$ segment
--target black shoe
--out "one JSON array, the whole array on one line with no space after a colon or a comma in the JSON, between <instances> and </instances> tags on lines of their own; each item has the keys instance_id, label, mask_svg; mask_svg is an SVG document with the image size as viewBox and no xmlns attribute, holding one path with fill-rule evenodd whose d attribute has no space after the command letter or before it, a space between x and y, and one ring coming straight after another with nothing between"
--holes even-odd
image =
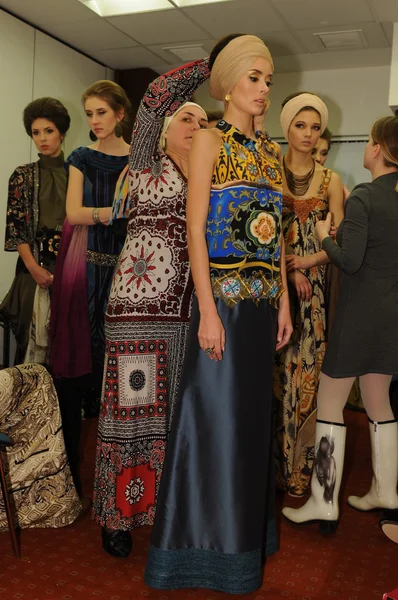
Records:
<instances>
[{"instance_id":1,"label":"black shoe","mask_svg":"<svg viewBox=\"0 0 398 600\"><path fill-rule=\"evenodd\" d=\"M102 542L103 548L106 552L112 556L117 557L121 557L125 558L128 557L132 549L132 542L131 535L130 531L118 530L112 530L102 527Z\"/></svg>"}]
</instances>

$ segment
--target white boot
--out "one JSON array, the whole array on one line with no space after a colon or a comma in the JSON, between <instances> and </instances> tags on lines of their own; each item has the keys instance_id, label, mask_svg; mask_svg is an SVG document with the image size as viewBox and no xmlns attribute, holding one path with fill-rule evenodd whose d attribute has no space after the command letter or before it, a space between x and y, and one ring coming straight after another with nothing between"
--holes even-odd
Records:
<instances>
[{"instance_id":1,"label":"white boot","mask_svg":"<svg viewBox=\"0 0 398 600\"><path fill-rule=\"evenodd\" d=\"M380 508L389 509L398 509L398 503L397 485L398 475L398 425L396 421L374 422L369 420L369 424L371 443L373 475L372 482L369 492L364 497L353 496L349 496L348 501L351 506L362 511L367 511Z\"/></svg>"},{"instance_id":2,"label":"white boot","mask_svg":"<svg viewBox=\"0 0 398 600\"><path fill-rule=\"evenodd\" d=\"M308 501L299 509L284 507L281 512L286 518L295 523L303 523L309 521L320 521L320 530L328 534L336 528L339 515L338 497L341 483L344 461L346 430L346 425L317 420L316 424L315 445L315 458L311 483L311 495Z\"/></svg>"}]
</instances>

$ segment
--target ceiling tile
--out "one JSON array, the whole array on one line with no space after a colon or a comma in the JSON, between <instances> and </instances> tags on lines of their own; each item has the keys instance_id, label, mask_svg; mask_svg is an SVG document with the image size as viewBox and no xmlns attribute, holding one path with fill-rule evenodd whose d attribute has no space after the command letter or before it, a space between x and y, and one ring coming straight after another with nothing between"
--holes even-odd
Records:
<instances>
[{"instance_id":1,"label":"ceiling tile","mask_svg":"<svg viewBox=\"0 0 398 600\"><path fill-rule=\"evenodd\" d=\"M159 58L147 49L141 46L137 47L103 50L96 51L91 53L92 56L106 65L114 69L129 69L141 67L151 67L158 65L162 62ZM169 65L167 65L166 70L170 69Z\"/></svg>"},{"instance_id":2,"label":"ceiling tile","mask_svg":"<svg viewBox=\"0 0 398 600\"><path fill-rule=\"evenodd\" d=\"M358 22L365 22L374 20L366 0L271 0L274 6L294 30L301 29L307 29L324 25L331 26L347 24Z\"/></svg>"},{"instance_id":3,"label":"ceiling tile","mask_svg":"<svg viewBox=\"0 0 398 600\"><path fill-rule=\"evenodd\" d=\"M137 42L108 23L100 17L87 21L82 21L72 24L59 23L51 25L50 30L51 34L73 46L84 51L128 47L139 45Z\"/></svg>"},{"instance_id":4,"label":"ceiling tile","mask_svg":"<svg viewBox=\"0 0 398 600\"><path fill-rule=\"evenodd\" d=\"M49 23L71 23L83 20L91 19L96 17L95 13L76 0L1 0L1 7L24 19L30 23L39 27L45 28Z\"/></svg>"},{"instance_id":5,"label":"ceiling tile","mask_svg":"<svg viewBox=\"0 0 398 600\"><path fill-rule=\"evenodd\" d=\"M259 33L257 34L267 45L273 57L299 54L305 52L306 48L299 42L295 38L290 31L277 31L279 32L265 33L263 34Z\"/></svg>"},{"instance_id":6,"label":"ceiling tile","mask_svg":"<svg viewBox=\"0 0 398 600\"><path fill-rule=\"evenodd\" d=\"M186 18L180 10L176 9L146 13L119 17L110 17L107 21L136 40L146 45L151 44L159 44L173 42L187 42L193 39L198 39L206 37L206 32Z\"/></svg>"},{"instance_id":7,"label":"ceiling tile","mask_svg":"<svg viewBox=\"0 0 398 600\"><path fill-rule=\"evenodd\" d=\"M391 46L393 42L393 23L389 22L387 23L381 23L381 25L384 31L388 41Z\"/></svg>"},{"instance_id":8,"label":"ceiling tile","mask_svg":"<svg viewBox=\"0 0 398 600\"><path fill-rule=\"evenodd\" d=\"M165 63L170 64L174 64L178 59L175 55L165 49L165 47L169 47L178 44L167 43L163 44L150 45L146 47L159 56ZM202 46L209 55L217 40L199 40L189 41L189 43L184 43L179 45L196 46Z\"/></svg>"},{"instance_id":9,"label":"ceiling tile","mask_svg":"<svg viewBox=\"0 0 398 600\"><path fill-rule=\"evenodd\" d=\"M380 21L387 22L398 22L398 2L395 0L371 0L371 3Z\"/></svg>"},{"instance_id":10,"label":"ceiling tile","mask_svg":"<svg viewBox=\"0 0 398 600\"><path fill-rule=\"evenodd\" d=\"M306 49L308 51L313 53L320 52L325 52L330 53L322 43L318 36L314 35L316 33L330 32L338 30L340 31L355 30L362 30L369 48L384 48L389 46L389 44L382 27L377 22L370 22L366 23L358 23L350 25L342 25L334 27L317 27L319 28L303 31L297 31L296 34Z\"/></svg>"},{"instance_id":11,"label":"ceiling tile","mask_svg":"<svg viewBox=\"0 0 398 600\"><path fill-rule=\"evenodd\" d=\"M220 3L202 5L183 10L184 13L210 33L212 37L217 39L232 32L238 32L255 34L263 32L287 30L285 24L274 11L268 0L236 0L228 4Z\"/></svg>"},{"instance_id":12,"label":"ceiling tile","mask_svg":"<svg viewBox=\"0 0 398 600\"><path fill-rule=\"evenodd\" d=\"M308 71L353 68L361 68L373 66L389 66L391 63L391 48L379 48L377 49L364 49L358 50L330 52L325 55L324 53L294 55L296 56L277 57L274 62L276 74L286 72L298 73Z\"/></svg>"}]
</instances>

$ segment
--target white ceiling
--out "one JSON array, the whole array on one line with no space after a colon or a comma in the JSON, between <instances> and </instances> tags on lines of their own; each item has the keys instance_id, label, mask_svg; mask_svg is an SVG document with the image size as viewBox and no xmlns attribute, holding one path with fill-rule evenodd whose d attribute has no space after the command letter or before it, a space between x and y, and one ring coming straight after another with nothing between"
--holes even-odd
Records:
<instances>
[{"instance_id":1,"label":"white ceiling","mask_svg":"<svg viewBox=\"0 0 398 600\"><path fill-rule=\"evenodd\" d=\"M398 0L230 0L225 2L123 16L104 18L97 15L77 0L0 0L0 7L106 65L115 69L125 69L148 66L158 72L164 72L181 62L163 48L172 45L202 45L208 53L217 40L226 34L235 32L256 34L264 40L271 50L277 72L382 65L390 64L393 22L398 21ZM357 50L326 50L314 33L361 29L367 46Z\"/></svg>"}]
</instances>

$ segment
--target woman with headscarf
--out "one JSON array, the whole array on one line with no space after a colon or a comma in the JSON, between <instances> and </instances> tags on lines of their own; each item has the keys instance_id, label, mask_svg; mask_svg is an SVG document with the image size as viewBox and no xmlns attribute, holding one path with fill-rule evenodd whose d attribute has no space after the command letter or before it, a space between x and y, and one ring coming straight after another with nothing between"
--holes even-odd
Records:
<instances>
[{"instance_id":1,"label":"woman with headscarf","mask_svg":"<svg viewBox=\"0 0 398 600\"><path fill-rule=\"evenodd\" d=\"M194 131L207 126L207 116L202 108L188 100L209 75L207 59L188 64L159 77L150 84L140 104L134 127L128 169L120 178L119 188L129 184L129 203L115 202L114 217L130 214L127 235L113 279L105 321L106 347L103 392L99 421L93 503L95 520L102 526L103 548L113 556L126 557L132 549L131 530L153 523L158 488L163 465L167 436L180 377L185 349L193 288L188 261L185 219L189 152Z\"/></svg>"},{"instance_id":2,"label":"woman with headscarf","mask_svg":"<svg viewBox=\"0 0 398 600\"><path fill-rule=\"evenodd\" d=\"M309 485L314 457L314 445L317 393L320 370L326 346L325 265L330 261L326 253L321 248L315 236L315 224L330 211L337 226L343 217L343 196L341 180L337 174L315 162L312 156L312 151L327 125L328 117L327 107L318 96L308 93L300 93L289 97L284 101L281 116L281 126L285 137L289 143L287 152L283 159L283 229L286 246L286 258L294 332L288 345L277 355L274 376L274 391L277 401L277 420L278 458L277 485L293 496L303 496Z\"/></svg>"},{"instance_id":3,"label":"woman with headscarf","mask_svg":"<svg viewBox=\"0 0 398 600\"><path fill-rule=\"evenodd\" d=\"M398 182L398 117L389 116L378 120L373 126L364 157L364 166L372 173L372 182L356 186L345 204L345 215L337 233L336 242L330 237L331 215L317 223L316 232L320 243L330 260L343 271L341 294L320 375L315 441L318 459L321 453L322 440L328 438L330 446L329 458L323 464L327 470L332 464L336 474L332 495L315 469L311 481L311 496L300 509L284 508L282 514L295 523L318 520L322 531L331 532L336 528L339 516L338 496L343 472L346 430L344 423L343 410L355 377L359 377L362 400L369 419L373 476L369 491L363 496L349 496L348 503L359 511L389 510L391 522L396 518L398 506L397 482L398 478L398 426L390 404L389 391L392 375L398 371ZM393 534L388 512L380 525Z\"/></svg>"},{"instance_id":4,"label":"woman with headscarf","mask_svg":"<svg viewBox=\"0 0 398 600\"><path fill-rule=\"evenodd\" d=\"M275 346L281 348L291 336L291 325L285 275L283 239L281 226L282 186L278 147L264 132L254 131L253 119L264 112L273 74L272 58L264 43L258 37L233 35L221 40L212 51L210 58L211 73L210 92L213 97L226 103L224 118L216 127L195 135L189 159L187 222L189 256L196 292L179 395L167 450L145 579L151 587L163 589L202 587L232 593L249 593L261 586L265 557L278 549L274 513L272 374Z\"/></svg>"}]
</instances>

